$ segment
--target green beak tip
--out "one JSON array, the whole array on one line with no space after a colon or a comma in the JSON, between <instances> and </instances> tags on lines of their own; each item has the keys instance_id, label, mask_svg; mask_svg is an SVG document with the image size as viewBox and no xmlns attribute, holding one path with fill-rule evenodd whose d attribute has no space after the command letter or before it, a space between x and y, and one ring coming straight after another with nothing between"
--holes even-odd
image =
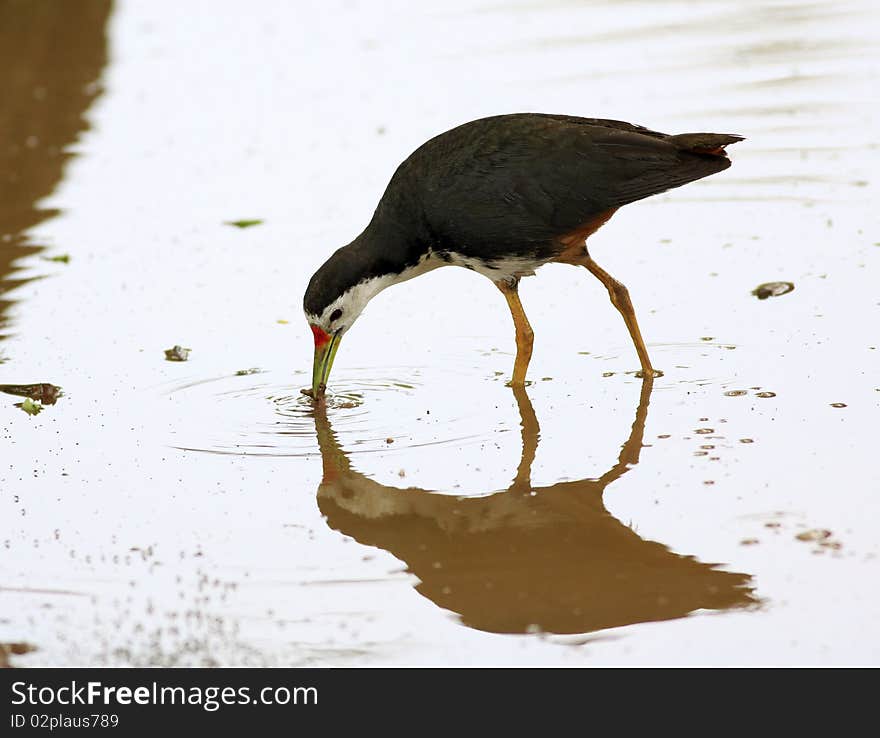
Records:
<instances>
[{"instance_id":1,"label":"green beak tip","mask_svg":"<svg viewBox=\"0 0 880 738\"><path fill-rule=\"evenodd\" d=\"M334 334L329 342L320 347L316 347L314 356L312 389L310 395L315 401L319 400L324 396L326 389L326 384L340 341L340 335Z\"/></svg>"}]
</instances>

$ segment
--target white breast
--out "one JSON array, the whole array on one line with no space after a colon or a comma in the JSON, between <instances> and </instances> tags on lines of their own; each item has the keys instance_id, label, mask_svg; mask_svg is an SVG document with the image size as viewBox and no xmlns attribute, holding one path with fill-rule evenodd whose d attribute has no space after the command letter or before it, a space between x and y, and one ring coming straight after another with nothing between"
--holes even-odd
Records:
<instances>
[{"instance_id":1,"label":"white breast","mask_svg":"<svg viewBox=\"0 0 880 738\"><path fill-rule=\"evenodd\" d=\"M532 258L518 257L508 257L487 261L482 260L449 251L448 255L450 264L470 269L496 282L503 281L511 282L522 277L533 276L536 269L546 262Z\"/></svg>"}]
</instances>

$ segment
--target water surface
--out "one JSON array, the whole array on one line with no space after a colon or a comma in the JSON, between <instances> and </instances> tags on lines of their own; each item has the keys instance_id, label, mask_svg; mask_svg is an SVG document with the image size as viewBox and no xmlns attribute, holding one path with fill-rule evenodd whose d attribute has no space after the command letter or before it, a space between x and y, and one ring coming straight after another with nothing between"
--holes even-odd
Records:
<instances>
[{"instance_id":1,"label":"water surface","mask_svg":"<svg viewBox=\"0 0 880 738\"><path fill-rule=\"evenodd\" d=\"M0 275L0 385L61 387L57 401L34 416L22 411L22 394L0 394L0 660L20 664L291 664L876 664L880 655L875 441L880 397L877 182L877 9L872 2L458 2L427 5L327 3L312 9L265 1L257 13L230 2L196 5L183 17L171 2L88 1L71 14L63 3L8 3L0 20L0 76L9 101L0 112ZM594 259L629 286L654 363L665 375L644 385L624 326L601 285L581 270L551 265L520 287L537 340L526 392L506 388L515 348L507 307L489 282L463 269L442 269L387 291L371 304L338 353L327 413L316 413L299 391L310 380L311 338L299 311L305 284L324 258L363 228L397 163L427 137L471 118L523 109L618 118L673 132L708 130L743 134L729 171L623 209L590 241ZM751 291L771 282L791 282L795 290L760 300ZM192 349L187 362L165 362L164 351L177 344ZM227 222L262 220L244 229Z\"/></svg>"}]
</instances>

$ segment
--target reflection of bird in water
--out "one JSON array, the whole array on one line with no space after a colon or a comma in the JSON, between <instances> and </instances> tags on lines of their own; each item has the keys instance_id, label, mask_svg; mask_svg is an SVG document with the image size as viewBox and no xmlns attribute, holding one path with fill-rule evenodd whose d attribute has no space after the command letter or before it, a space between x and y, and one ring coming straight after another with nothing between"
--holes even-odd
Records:
<instances>
[{"instance_id":1,"label":"reflection of bird in water","mask_svg":"<svg viewBox=\"0 0 880 738\"><path fill-rule=\"evenodd\" d=\"M491 632L520 633L535 630L561 634L584 633L633 623L682 617L698 609L720 610L756 604L749 575L725 571L671 551L659 543L644 540L608 512L601 499L606 487L638 463L652 383L648 378L643 383L635 421L616 463L599 478L564 482L540 488L531 486L530 471L539 440L539 424L524 388L513 388L522 421L523 455L513 483L507 490L478 498L458 498L415 488L404 489L383 485L353 470L347 454L342 450L322 408L316 410L315 419L325 472L317 493L318 503L330 526L364 544L381 547L403 561L421 581L416 589L439 606L458 613L466 625Z\"/></svg>"}]
</instances>

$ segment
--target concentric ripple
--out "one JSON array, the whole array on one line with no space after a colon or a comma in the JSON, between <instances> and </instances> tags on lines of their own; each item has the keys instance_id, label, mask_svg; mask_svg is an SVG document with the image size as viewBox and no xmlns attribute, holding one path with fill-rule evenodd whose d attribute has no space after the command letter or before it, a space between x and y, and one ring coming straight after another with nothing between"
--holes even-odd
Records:
<instances>
[{"instance_id":1,"label":"concentric ripple","mask_svg":"<svg viewBox=\"0 0 880 738\"><path fill-rule=\"evenodd\" d=\"M727 352L734 351L737 347L733 344L717 342L712 338L708 337L698 342L652 343L647 346L654 366L663 373L664 381L656 383L654 389L661 392L676 391L676 387L683 385L709 386L714 385L725 387L736 379L732 376L719 376L717 372L725 368L724 357ZM586 354L589 358L618 367L627 360L637 365L634 356L627 353L628 347L618 353ZM623 374L636 377L636 368L623 371L610 369L602 372L602 377L607 378ZM714 374L707 376L702 372L709 368Z\"/></svg>"},{"instance_id":2,"label":"concentric ripple","mask_svg":"<svg viewBox=\"0 0 880 738\"><path fill-rule=\"evenodd\" d=\"M381 370L358 368L340 369L327 393L326 408L334 431L351 453L388 452L429 445L474 443L485 439L498 429L488 429L480 421L491 398L486 397L485 384L477 377L464 378L453 369L418 367L394 367ZM169 445L182 450L244 456L303 457L318 455L313 401L301 392L308 382L304 372L293 373L301 381L292 383L290 371L264 371L245 375L230 374L211 378L194 378L166 389L165 395L169 405ZM470 385L471 393L438 390Z\"/></svg>"}]
</instances>

